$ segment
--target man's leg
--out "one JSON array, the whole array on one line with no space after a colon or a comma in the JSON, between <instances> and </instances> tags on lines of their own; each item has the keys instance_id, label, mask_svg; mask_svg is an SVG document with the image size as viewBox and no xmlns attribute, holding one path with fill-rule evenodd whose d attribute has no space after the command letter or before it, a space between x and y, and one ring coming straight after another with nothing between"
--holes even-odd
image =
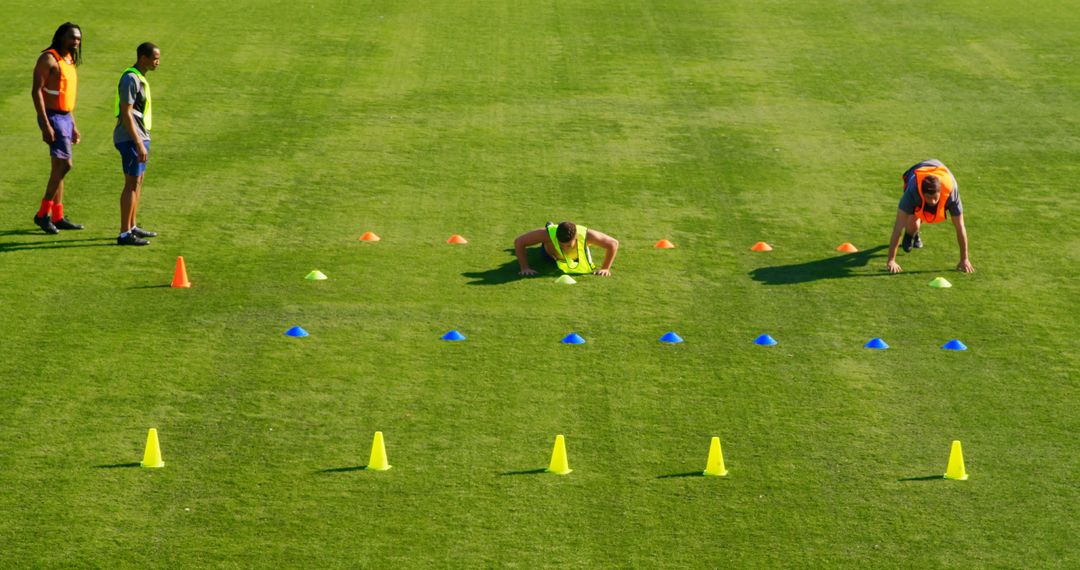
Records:
<instances>
[{"instance_id":1,"label":"man's leg","mask_svg":"<svg viewBox=\"0 0 1080 570\"><path fill-rule=\"evenodd\" d=\"M916 214L909 217L905 228L904 235L901 243L902 247L905 252L910 252L912 248L922 248L921 238L919 235L919 230L921 226L921 220Z\"/></svg>"},{"instance_id":2,"label":"man's leg","mask_svg":"<svg viewBox=\"0 0 1080 570\"><path fill-rule=\"evenodd\" d=\"M118 245L146 245L150 242L131 234L130 230L134 224L134 212L138 194L141 186L142 176L135 176L125 173L125 181L120 200L120 234L117 241Z\"/></svg>"},{"instance_id":3,"label":"man's leg","mask_svg":"<svg viewBox=\"0 0 1080 570\"><path fill-rule=\"evenodd\" d=\"M51 156L51 172L40 207L34 218L35 223L47 233L52 234L59 233L50 216L55 205L61 202L63 195L63 186L64 178L72 166L71 159Z\"/></svg>"}]
</instances>

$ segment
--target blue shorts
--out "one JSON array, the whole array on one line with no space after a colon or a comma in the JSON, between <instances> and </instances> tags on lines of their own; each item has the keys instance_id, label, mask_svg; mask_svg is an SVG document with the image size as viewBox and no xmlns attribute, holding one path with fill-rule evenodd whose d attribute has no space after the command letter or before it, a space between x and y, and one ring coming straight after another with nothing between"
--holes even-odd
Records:
<instances>
[{"instance_id":1,"label":"blue shorts","mask_svg":"<svg viewBox=\"0 0 1080 570\"><path fill-rule=\"evenodd\" d=\"M47 110L46 115L48 121L54 132L55 137L54 142L49 145L50 151L50 156L65 160L71 159L73 130L74 130L74 124L70 113L66 112ZM43 126L40 118L38 118L39 126Z\"/></svg>"},{"instance_id":2,"label":"blue shorts","mask_svg":"<svg viewBox=\"0 0 1080 570\"><path fill-rule=\"evenodd\" d=\"M139 162L138 159L137 145L132 140L114 144L121 156L122 164L122 168L125 175L139 177L144 174L148 162ZM147 152L147 158L149 158L151 140L144 140L143 143Z\"/></svg>"}]
</instances>

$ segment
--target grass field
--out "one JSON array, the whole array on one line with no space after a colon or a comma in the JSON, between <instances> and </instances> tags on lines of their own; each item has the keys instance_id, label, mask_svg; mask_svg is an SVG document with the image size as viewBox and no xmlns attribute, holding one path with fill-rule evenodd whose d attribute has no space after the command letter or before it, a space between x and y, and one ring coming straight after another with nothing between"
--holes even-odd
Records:
<instances>
[{"instance_id":1,"label":"grass field","mask_svg":"<svg viewBox=\"0 0 1080 570\"><path fill-rule=\"evenodd\" d=\"M1077 373L1080 139L1080 13L1074 2L806 2L613 1L233 2L223 4L147 1L139 6L77 1L57 11L7 3L0 41L0 566L305 567L1079 567ZM88 230L46 237L30 223L49 169L28 94L33 60L65 18L82 25L85 49L76 117L84 137L66 186L66 212ZM114 246L122 180L111 138L115 80L145 39L162 46L162 66L150 76L155 100L154 140L139 218L159 236L147 249ZM928 156L945 160L960 181L976 274L960 274L951 224L924 230L925 250L899 255L904 274L885 275L885 251L905 168ZM605 231L622 242L611 279L588 277L568 288L547 277L518 280L510 246L519 232L565 218ZM970 481L940 481L952 439L963 441ZM729 476L697 478L713 435L722 437ZM375 430L385 433L392 471L361 472ZM566 435L572 475L539 474L559 433ZM137 468L148 427L159 429L166 468ZM166 288L177 255L185 256L193 288ZM577 348L557 342L572 330L589 340ZM687 339L674 347L655 340L670 329ZM750 343L766 331L781 342L770 349ZM846 240L864 251L843 257L832 249ZM884 337L890 351L862 349L870 337ZM453 327L469 337L459 344L438 340ZM971 347L964 353L938 348L954 337ZM925 286L939 274L955 284L946 291ZM309 339L282 336L294 324L309 330ZM377 245L356 241L366 229L383 236ZM760 239L776 247L767 255L748 251ZM467 247L444 244L452 232L468 237ZM674 251L651 248L662 237L678 244ZM330 280L304 281L313 268Z\"/></svg>"}]
</instances>

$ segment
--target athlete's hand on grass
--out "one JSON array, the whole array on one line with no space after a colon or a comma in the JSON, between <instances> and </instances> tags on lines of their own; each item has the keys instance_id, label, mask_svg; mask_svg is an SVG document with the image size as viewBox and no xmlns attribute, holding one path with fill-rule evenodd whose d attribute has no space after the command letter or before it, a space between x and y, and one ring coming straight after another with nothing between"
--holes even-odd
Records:
<instances>
[{"instance_id":1,"label":"athlete's hand on grass","mask_svg":"<svg viewBox=\"0 0 1080 570\"><path fill-rule=\"evenodd\" d=\"M965 259L960 261L956 267L957 271L968 273L973 273L975 270L968 260Z\"/></svg>"},{"instance_id":2,"label":"athlete's hand on grass","mask_svg":"<svg viewBox=\"0 0 1080 570\"><path fill-rule=\"evenodd\" d=\"M612 275L611 274L610 270L606 269L599 269L594 272L594 274L600 276L609 277Z\"/></svg>"},{"instance_id":3,"label":"athlete's hand on grass","mask_svg":"<svg viewBox=\"0 0 1080 570\"><path fill-rule=\"evenodd\" d=\"M48 144L53 144L55 141L55 134L50 124L46 124L42 131L42 137L44 142Z\"/></svg>"},{"instance_id":4,"label":"athlete's hand on grass","mask_svg":"<svg viewBox=\"0 0 1080 570\"><path fill-rule=\"evenodd\" d=\"M894 274L902 272L901 267L893 260L887 261L887 268L889 272Z\"/></svg>"},{"instance_id":5,"label":"athlete's hand on grass","mask_svg":"<svg viewBox=\"0 0 1080 570\"><path fill-rule=\"evenodd\" d=\"M534 270L530 268L525 268L520 271L519 270L519 275L524 276L536 276L538 273Z\"/></svg>"}]
</instances>

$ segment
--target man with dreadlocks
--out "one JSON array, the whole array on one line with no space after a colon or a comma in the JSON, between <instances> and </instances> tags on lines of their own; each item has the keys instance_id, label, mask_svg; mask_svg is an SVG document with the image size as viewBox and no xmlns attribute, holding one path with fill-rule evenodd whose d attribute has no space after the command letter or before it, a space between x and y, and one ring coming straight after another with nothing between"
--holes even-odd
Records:
<instances>
[{"instance_id":1,"label":"man with dreadlocks","mask_svg":"<svg viewBox=\"0 0 1080 570\"><path fill-rule=\"evenodd\" d=\"M70 222L64 215L63 208L64 178L72 166L72 145L80 142L81 136L76 126L73 113L77 91L77 77L76 68L81 62L81 28L76 24L67 21L57 29L49 47L43 50L36 63L33 74L32 96L43 141L50 146L51 172L40 207L34 218L35 224L48 234L57 234L61 230L80 230L84 226Z\"/></svg>"}]
</instances>

